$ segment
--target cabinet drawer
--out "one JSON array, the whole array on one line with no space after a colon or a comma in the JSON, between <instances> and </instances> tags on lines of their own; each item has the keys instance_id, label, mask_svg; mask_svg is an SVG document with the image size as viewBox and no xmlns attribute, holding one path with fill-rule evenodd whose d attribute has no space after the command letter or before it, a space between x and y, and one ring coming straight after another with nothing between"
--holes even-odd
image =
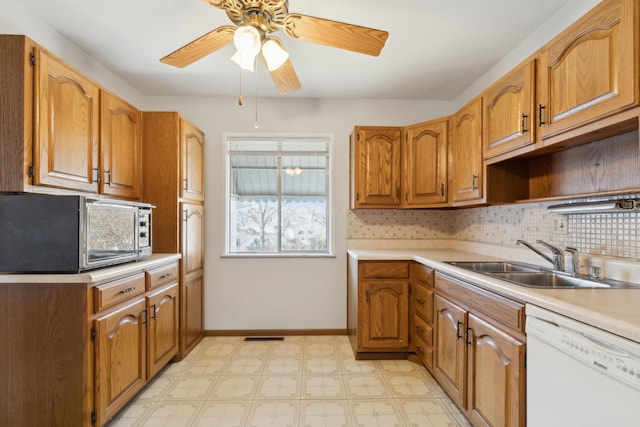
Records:
<instances>
[{"instance_id":1,"label":"cabinet drawer","mask_svg":"<svg viewBox=\"0 0 640 427\"><path fill-rule=\"evenodd\" d=\"M407 262L361 262L359 265L361 277L366 278L409 278L409 270L410 264Z\"/></svg>"},{"instance_id":2,"label":"cabinet drawer","mask_svg":"<svg viewBox=\"0 0 640 427\"><path fill-rule=\"evenodd\" d=\"M431 347L427 346L425 342L418 338L416 338L414 347L416 355L421 359L424 364L429 370L433 370L433 350Z\"/></svg>"},{"instance_id":3,"label":"cabinet drawer","mask_svg":"<svg viewBox=\"0 0 640 427\"><path fill-rule=\"evenodd\" d=\"M98 311L126 300L134 296L139 295L145 292L145 276L143 272L135 275L94 287L95 299L95 310Z\"/></svg>"},{"instance_id":4,"label":"cabinet drawer","mask_svg":"<svg viewBox=\"0 0 640 427\"><path fill-rule=\"evenodd\" d=\"M417 284L414 284L413 291L413 304L414 312L422 317L422 318L431 323L433 322L433 310L434 305L433 303L434 299L433 295L433 291L426 288Z\"/></svg>"},{"instance_id":5,"label":"cabinet drawer","mask_svg":"<svg viewBox=\"0 0 640 427\"><path fill-rule=\"evenodd\" d=\"M415 280L420 282L423 286L433 287L433 270L421 264L416 263L414 266L414 276Z\"/></svg>"},{"instance_id":6,"label":"cabinet drawer","mask_svg":"<svg viewBox=\"0 0 640 427\"><path fill-rule=\"evenodd\" d=\"M146 272L146 283L147 289L153 289L168 283L173 282L178 280L178 273L179 271L177 262L169 265L150 270Z\"/></svg>"},{"instance_id":7,"label":"cabinet drawer","mask_svg":"<svg viewBox=\"0 0 640 427\"><path fill-rule=\"evenodd\" d=\"M435 288L439 293L446 294L458 302L467 309L476 313L493 319L505 326L524 333L525 319L525 313L524 304L485 290L468 283L437 273L435 274Z\"/></svg>"},{"instance_id":8,"label":"cabinet drawer","mask_svg":"<svg viewBox=\"0 0 640 427\"><path fill-rule=\"evenodd\" d=\"M433 330L431 326L421 318L418 316L414 316L414 336L419 339L423 341L426 345L426 346L431 348L433 345Z\"/></svg>"}]
</instances>

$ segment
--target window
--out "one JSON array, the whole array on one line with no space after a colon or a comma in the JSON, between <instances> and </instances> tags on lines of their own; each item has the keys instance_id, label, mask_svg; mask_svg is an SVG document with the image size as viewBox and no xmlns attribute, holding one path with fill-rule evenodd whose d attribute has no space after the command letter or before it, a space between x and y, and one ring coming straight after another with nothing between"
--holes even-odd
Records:
<instances>
[{"instance_id":1,"label":"window","mask_svg":"<svg viewBox=\"0 0 640 427\"><path fill-rule=\"evenodd\" d=\"M330 250L330 204L329 192L330 186L329 137L275 138L234 138L227 138L228 207L227 216L227 253L232 254L328 254Z\"/></svg>"}]
</instances>

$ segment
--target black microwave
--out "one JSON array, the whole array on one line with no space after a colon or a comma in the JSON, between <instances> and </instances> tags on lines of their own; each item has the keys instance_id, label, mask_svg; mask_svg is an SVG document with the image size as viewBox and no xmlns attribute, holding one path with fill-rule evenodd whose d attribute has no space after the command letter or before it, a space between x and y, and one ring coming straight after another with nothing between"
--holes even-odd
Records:
<instances>
[{"instance_id":1,"label":"black microwave","mask_svg":"<svg viewBox=\"0 0 640 427\"><path fill-rule=\"evenodd\" d=\"M143 203L95 198L77 195L53 195L24 193L20 194L0 194L0 271L26 273L75 273L138 260L151 254L151 237L152 205Z\"/></svg>"}]
</instances>

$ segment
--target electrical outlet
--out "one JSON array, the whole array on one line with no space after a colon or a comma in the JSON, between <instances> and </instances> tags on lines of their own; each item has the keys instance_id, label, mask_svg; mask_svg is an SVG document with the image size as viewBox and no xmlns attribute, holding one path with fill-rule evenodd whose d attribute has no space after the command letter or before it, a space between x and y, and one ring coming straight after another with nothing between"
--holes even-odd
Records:
<instances>
[{"instance_id":1,"label":"electrical outlet","mask_svg":"<svg viewBox=\"0 0 640 427\"><path fill-rule=\"evenodd\" d=\"M568 217L565 215L558 215L553 218L552 223L552 233L557 234L566 235L568 232Z\"/></svg>"}]
</instances>

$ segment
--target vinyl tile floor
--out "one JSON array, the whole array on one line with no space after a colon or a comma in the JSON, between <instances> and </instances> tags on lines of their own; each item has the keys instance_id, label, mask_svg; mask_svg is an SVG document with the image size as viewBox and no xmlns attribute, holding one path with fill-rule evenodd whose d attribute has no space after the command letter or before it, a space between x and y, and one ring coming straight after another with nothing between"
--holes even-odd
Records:
<instances>
[{"instance_id":1,"label":"vinyl tile floor","mask_svg":"<svg viewBox=\"0 0 640 427\"><path fill-rule=\"evenodd\" d=\"M149 427L170 427L191 426L216 427L468 427L468 422L424 367L405 360L385 361L356 361L347 336L287 336L281 341L245 341L243 337L207 337L181 362L170 364L155 378L118 414L108 427L142 426Z\"/></svg>"}]
</instances>

